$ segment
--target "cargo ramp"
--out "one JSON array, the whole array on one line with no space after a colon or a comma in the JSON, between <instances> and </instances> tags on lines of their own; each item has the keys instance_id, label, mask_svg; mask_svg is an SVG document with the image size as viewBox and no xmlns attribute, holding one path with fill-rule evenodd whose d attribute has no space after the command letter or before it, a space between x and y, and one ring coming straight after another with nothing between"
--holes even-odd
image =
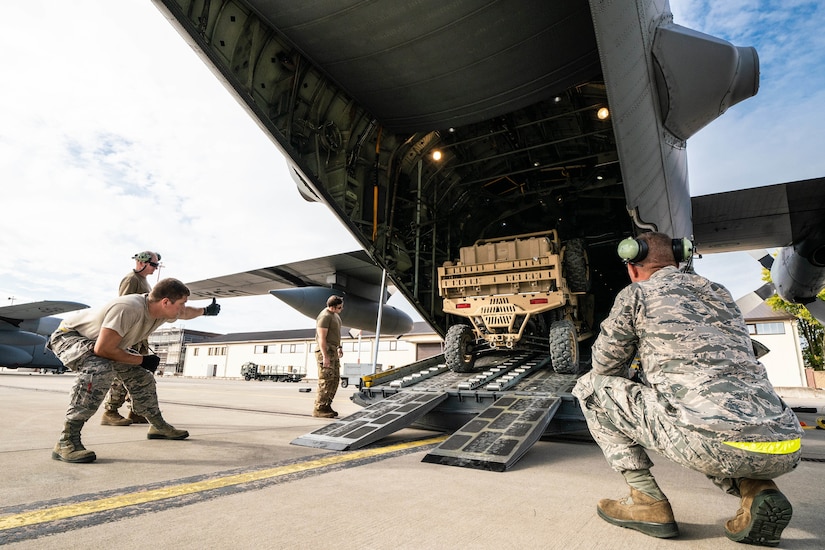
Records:
<instances>
[{"instance_id":1,"label":"cargo ramp","mask_svg":"<svg viewBox=\"0 0 825 550\"><path fill-rule=\"evenodd\" d=\"M359 449L399 430L412 426L426 416L468 418L453 434L423 459L427 462L495 471L505 471L515 464L548 429L552 419L563 408L575 408L571 397L555 390L570 390L575 377L556 375L550 368L546 353L522 351L511 353L492 362L490 366L473 373L455 373L446 368L441 355L403 367L365 377L362 381L361 399L353 399L366 405L364 409L293 440L292 444L338 451ZM528 391L515 391L524 387Z\"/></svg>"}]
</instances>

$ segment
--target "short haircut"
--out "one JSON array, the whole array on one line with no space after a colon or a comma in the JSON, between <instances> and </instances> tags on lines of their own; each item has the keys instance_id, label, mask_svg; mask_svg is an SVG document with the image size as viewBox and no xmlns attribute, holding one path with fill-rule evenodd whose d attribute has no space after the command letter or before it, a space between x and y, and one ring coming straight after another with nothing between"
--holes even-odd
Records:
<instances>
[{"instance_id":1,"label":"short haircut","mask_svg":"<svg viewBox=\"0 0 825 550\"><path fill-rule=\"evenodd\" d=\"M639 235L636 239L647 242L648 248L648 254L642 261L636 263L650 269L657 269L669 266L679 266L675 259L671 237L663 233L655 232L646 232Z\"/></svg>"},{"instance_id":2,"label":"short haircut","mask_svg":"<svg viewBox=\"0 0 825 550\"><path fill-rule=\"evenodd\" d=\"M166 278L159 281L153 288L149 294L149 302L158 302L166 298L173 302L175 302L190 295L190 291L186 285L177 279L171 278Z\"/></svg>"},{"instance_id":3,"label":"short haircut","mask_svg":"<svg viewBox=\"0 0 825 550\"><path fill-rule=\"evenodd\" d=\"M343 304L343 297L337 295L333 295L328 298L327 302L327 307L336 307Z\"/></svg>"}]
</instances>

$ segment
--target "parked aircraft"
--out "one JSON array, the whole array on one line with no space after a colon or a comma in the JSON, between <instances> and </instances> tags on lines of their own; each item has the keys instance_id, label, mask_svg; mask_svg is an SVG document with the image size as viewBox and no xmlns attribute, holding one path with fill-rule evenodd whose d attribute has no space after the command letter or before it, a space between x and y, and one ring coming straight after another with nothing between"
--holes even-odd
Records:
<instances>
[{"instance_id":1,"label":"parked aircraft","mask_svg":"<svg viewBox=\"0 0 825 550\"><path fill-rule=\"evenodd\" d=\"M89 307L84 304L65 301L41 301L37 302L0 307L0 366L14 369L21 367L43 368L62 373L65 369L61 362L45 346L48 337L57 327L62 319L52 316Z\"/></svg>"}]
</instances>

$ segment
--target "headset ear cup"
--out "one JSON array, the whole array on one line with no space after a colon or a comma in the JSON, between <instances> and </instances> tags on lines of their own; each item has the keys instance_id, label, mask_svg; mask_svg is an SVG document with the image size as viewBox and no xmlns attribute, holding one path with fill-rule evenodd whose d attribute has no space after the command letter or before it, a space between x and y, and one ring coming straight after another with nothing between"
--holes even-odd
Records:
<instances>
[{"instance_id":1,"label":"headset ear cup","mask_svg":"<svg viewBox=\"0 0 825 550\"><path fill-rule=\"evenodd\" d=\"M626 262L630 262L632 263L641 261L646 257L648 250L647 243L634 238L629 237L621 241L618 246L617 251L618 255Z\"/></svg>"},{"instance_id":2,"label":"headset ear cup","mask_svg":"<svg viewBox=\"0 0 825 550\"><path fill-rule=\"evenodd\" d=\"M132 258L138 261L143 262L147 262L151 261L152 253L148 251L143 251L145 252L140 252L135 254ZM158 255L158 260L160 260L160 258Z\"/></svg>"},{"instance_id":3,"label":"headset ear cup","mask_svg":"<svg viewBox=\"0 0 825 550\"><path fill-rule=\"evenodd\" d=\"M677 263L682 263L691 257L693 253L693 244L688 238L672 239L672 247L675 259Z\"/></svg>"}]
</instances>

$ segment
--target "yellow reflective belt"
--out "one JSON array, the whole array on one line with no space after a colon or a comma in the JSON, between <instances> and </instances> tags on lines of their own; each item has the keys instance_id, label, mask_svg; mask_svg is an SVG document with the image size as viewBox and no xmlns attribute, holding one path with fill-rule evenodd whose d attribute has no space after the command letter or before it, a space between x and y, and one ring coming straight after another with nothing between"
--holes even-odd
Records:
<instances>
[{"instance_id":1,"label":"yellow reflective belt","mask_svg":"<svg viewBox=\"0 0 825 550\"><path fill-rule=\"evenodd\" d=\"M771 442L743 442L727 441L722 443L733 447L752 452L768 454L791 454L801 449L801 439L797 438L791 440Z\"/></svg>"}]
</instances>

